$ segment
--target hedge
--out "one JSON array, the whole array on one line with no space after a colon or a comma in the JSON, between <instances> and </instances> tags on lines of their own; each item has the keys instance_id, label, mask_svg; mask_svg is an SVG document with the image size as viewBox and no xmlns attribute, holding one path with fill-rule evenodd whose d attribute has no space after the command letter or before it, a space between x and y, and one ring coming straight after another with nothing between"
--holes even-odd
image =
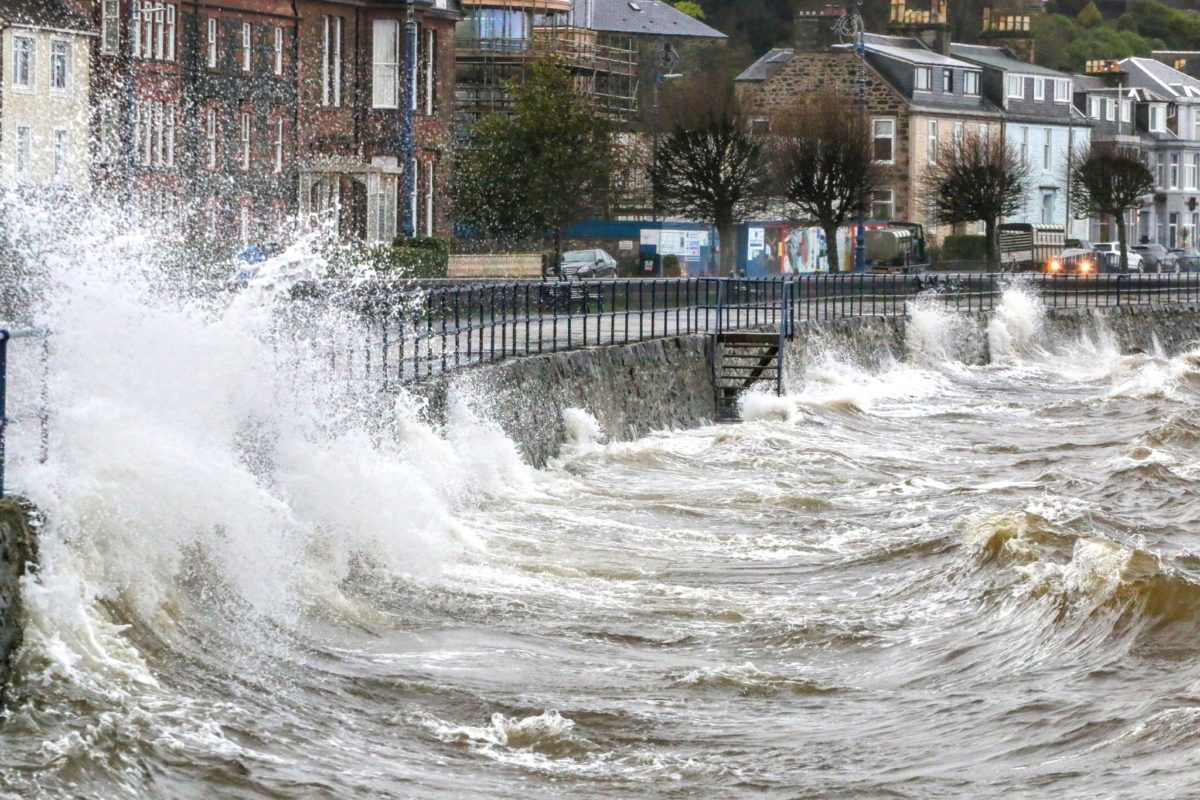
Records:
<instances>
[{"instance_id":1,"label":"hedge","mask_svg":"<svg viewBox=\"0 0 1200 800\"><path fill-rule=\"evenodd\" d=\"M942 261L985 261L987 257L987 246L986 237L981 235L950 235L943 238L940 256Z\"/></svg>"}]
</instances>

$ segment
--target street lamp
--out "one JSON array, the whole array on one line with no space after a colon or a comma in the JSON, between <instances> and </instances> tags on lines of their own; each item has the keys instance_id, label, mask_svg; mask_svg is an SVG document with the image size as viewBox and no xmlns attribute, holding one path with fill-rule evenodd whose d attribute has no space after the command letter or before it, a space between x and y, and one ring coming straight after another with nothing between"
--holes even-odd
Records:
<instances>
[{"instance_id":1,"label":"street lamp","mask_svg":"<svg viewBox=\"0 0 1200 800\"><path fill-rule=\"evenodd\" d=\"M867 136L866 91L867 86L866 67L865 25L861 10L864 0L856 0L856 4L841 17L835 27L835 31L843 41L850 39L854 41L854 47L858 60L858 102L862 135ZM865 240L865 223L867 199L865 188L860 186L855 243L854 272L865 273L866 269ZM830 272L837 266L830 264Z\"/></svg>"},{"instance_id":2,"label":"street lamp","mask_svg":"<svg viewBox=\"0 0 1200 800\"><path fill-rule=\"evenodd\" d=\"M669 43L663 41L655 63L655 72L652 85L652 159L651 178L652 206L651 211L652 221L657 222L658 218L657 188L653 176L657 172L659 128L659 88L661 84L671 79L682 77L681 73L670 72L678 65L680 59L677 53Z\"/></svg>"}]
</instances>

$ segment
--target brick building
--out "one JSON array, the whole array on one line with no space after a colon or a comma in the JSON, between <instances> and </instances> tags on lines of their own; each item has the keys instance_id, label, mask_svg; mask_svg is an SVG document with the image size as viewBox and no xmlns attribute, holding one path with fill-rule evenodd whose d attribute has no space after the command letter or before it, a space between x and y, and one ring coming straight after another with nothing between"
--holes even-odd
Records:
<instances>
[{"instance_id":1,"label":"brick building","mask_svg":"<svg viewBox=\"0 0 1200 800\"><path fill-rule=\"evenodd\" d=\"M454 28L461 15L455 0L410 3L299 0L297 126L297 160L300 215L306 220L326 220L342 235L387 242L397 235L449 235L450 227L444 200L451 166L450 123L453 114ZM408 109L412 111L412 134L407 131Z\"/></svg>"},{"instance_id":2,"label":"brick building","mask_svg":"<svg viewBox=\"0 0 1200 800\"><path fill-rule=\"evenodd\" d=\"M183 101L180 120L178 164L184 196L189 198L188 216L192 229L225 241L260 242L276 237L296 210L297 176L295 166L296 95L297 77L295 50L297 23L290 0L223 0L219 3L181 2L178 16L180 43L178 58L183 75Z\"/></svg>"},{"instance_id":3,"label":"brick building","mask_svg":"<svg viewBox=\"0 0 1200 800\"><path fill-rule=\"evenodd\" d=\"M173 218L180 209L184 189L180 176L179 130L183 114L183 73L180 57L180 4L148 0L71 0L80 11L89 15L101 34L91 60L93 150L93 180L97 189L127 201L147 214Z\"/></svg>"}]
</instances>

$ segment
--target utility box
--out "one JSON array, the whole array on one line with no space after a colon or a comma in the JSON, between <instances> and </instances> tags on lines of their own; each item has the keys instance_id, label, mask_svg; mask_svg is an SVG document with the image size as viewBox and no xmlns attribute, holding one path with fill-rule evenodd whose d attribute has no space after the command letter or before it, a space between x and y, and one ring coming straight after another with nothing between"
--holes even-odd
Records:
<instances>
[{"instance_id":1,"label":"utility box","mask_svg":"<svg viewBox=\"0 0 1200 800\"><path fill-rule=\"evenodd\" d=\"M641 272L644 277L659 277L662 273L662 256L656 253L643 253L641 257Z\"/></svg>"}]
</instances>

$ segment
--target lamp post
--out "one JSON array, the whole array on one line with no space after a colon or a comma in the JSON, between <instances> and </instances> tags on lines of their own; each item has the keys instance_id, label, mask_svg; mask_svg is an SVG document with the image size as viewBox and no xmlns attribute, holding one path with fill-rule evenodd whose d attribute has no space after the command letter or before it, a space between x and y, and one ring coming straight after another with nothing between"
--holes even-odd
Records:
<instances>
[{"instance_id":1,"label":"lamp post","mask_svg":"<svg viewBox=\"0 0 1200 800\"><path fill-rule=\"evenodd\" d=\"M866 90L867 86L866 65L865 25L861 10L864 0L856 0L856 4L841 17L835 27L835 31L844 42L848 39L854 41L854 49L858 59L858 108L862 135L867 136ZM854 263L853 272L865 273L866 267L865 242L865 229L867 197L865 187L860 187L855 240ZM829 264L830 272L838 265Z\"/></svg>"},{"instance_id":2,"label":"lamp post","mask_svg":"<svg viewBox=\"0 0 1200 800\"><path fill-rule=\"evenodd\" d=\"M657 172L659 141L659 89L660 85L670 79L680 77L680 73L672 73L671 70L678 64L679 56L668 42L663 41L655 65L652 87L652 157L651 180L651 213L652 221L657 222L659 218L657 196L657 189L653 176Z\"/></svg>"}]
</instances>

